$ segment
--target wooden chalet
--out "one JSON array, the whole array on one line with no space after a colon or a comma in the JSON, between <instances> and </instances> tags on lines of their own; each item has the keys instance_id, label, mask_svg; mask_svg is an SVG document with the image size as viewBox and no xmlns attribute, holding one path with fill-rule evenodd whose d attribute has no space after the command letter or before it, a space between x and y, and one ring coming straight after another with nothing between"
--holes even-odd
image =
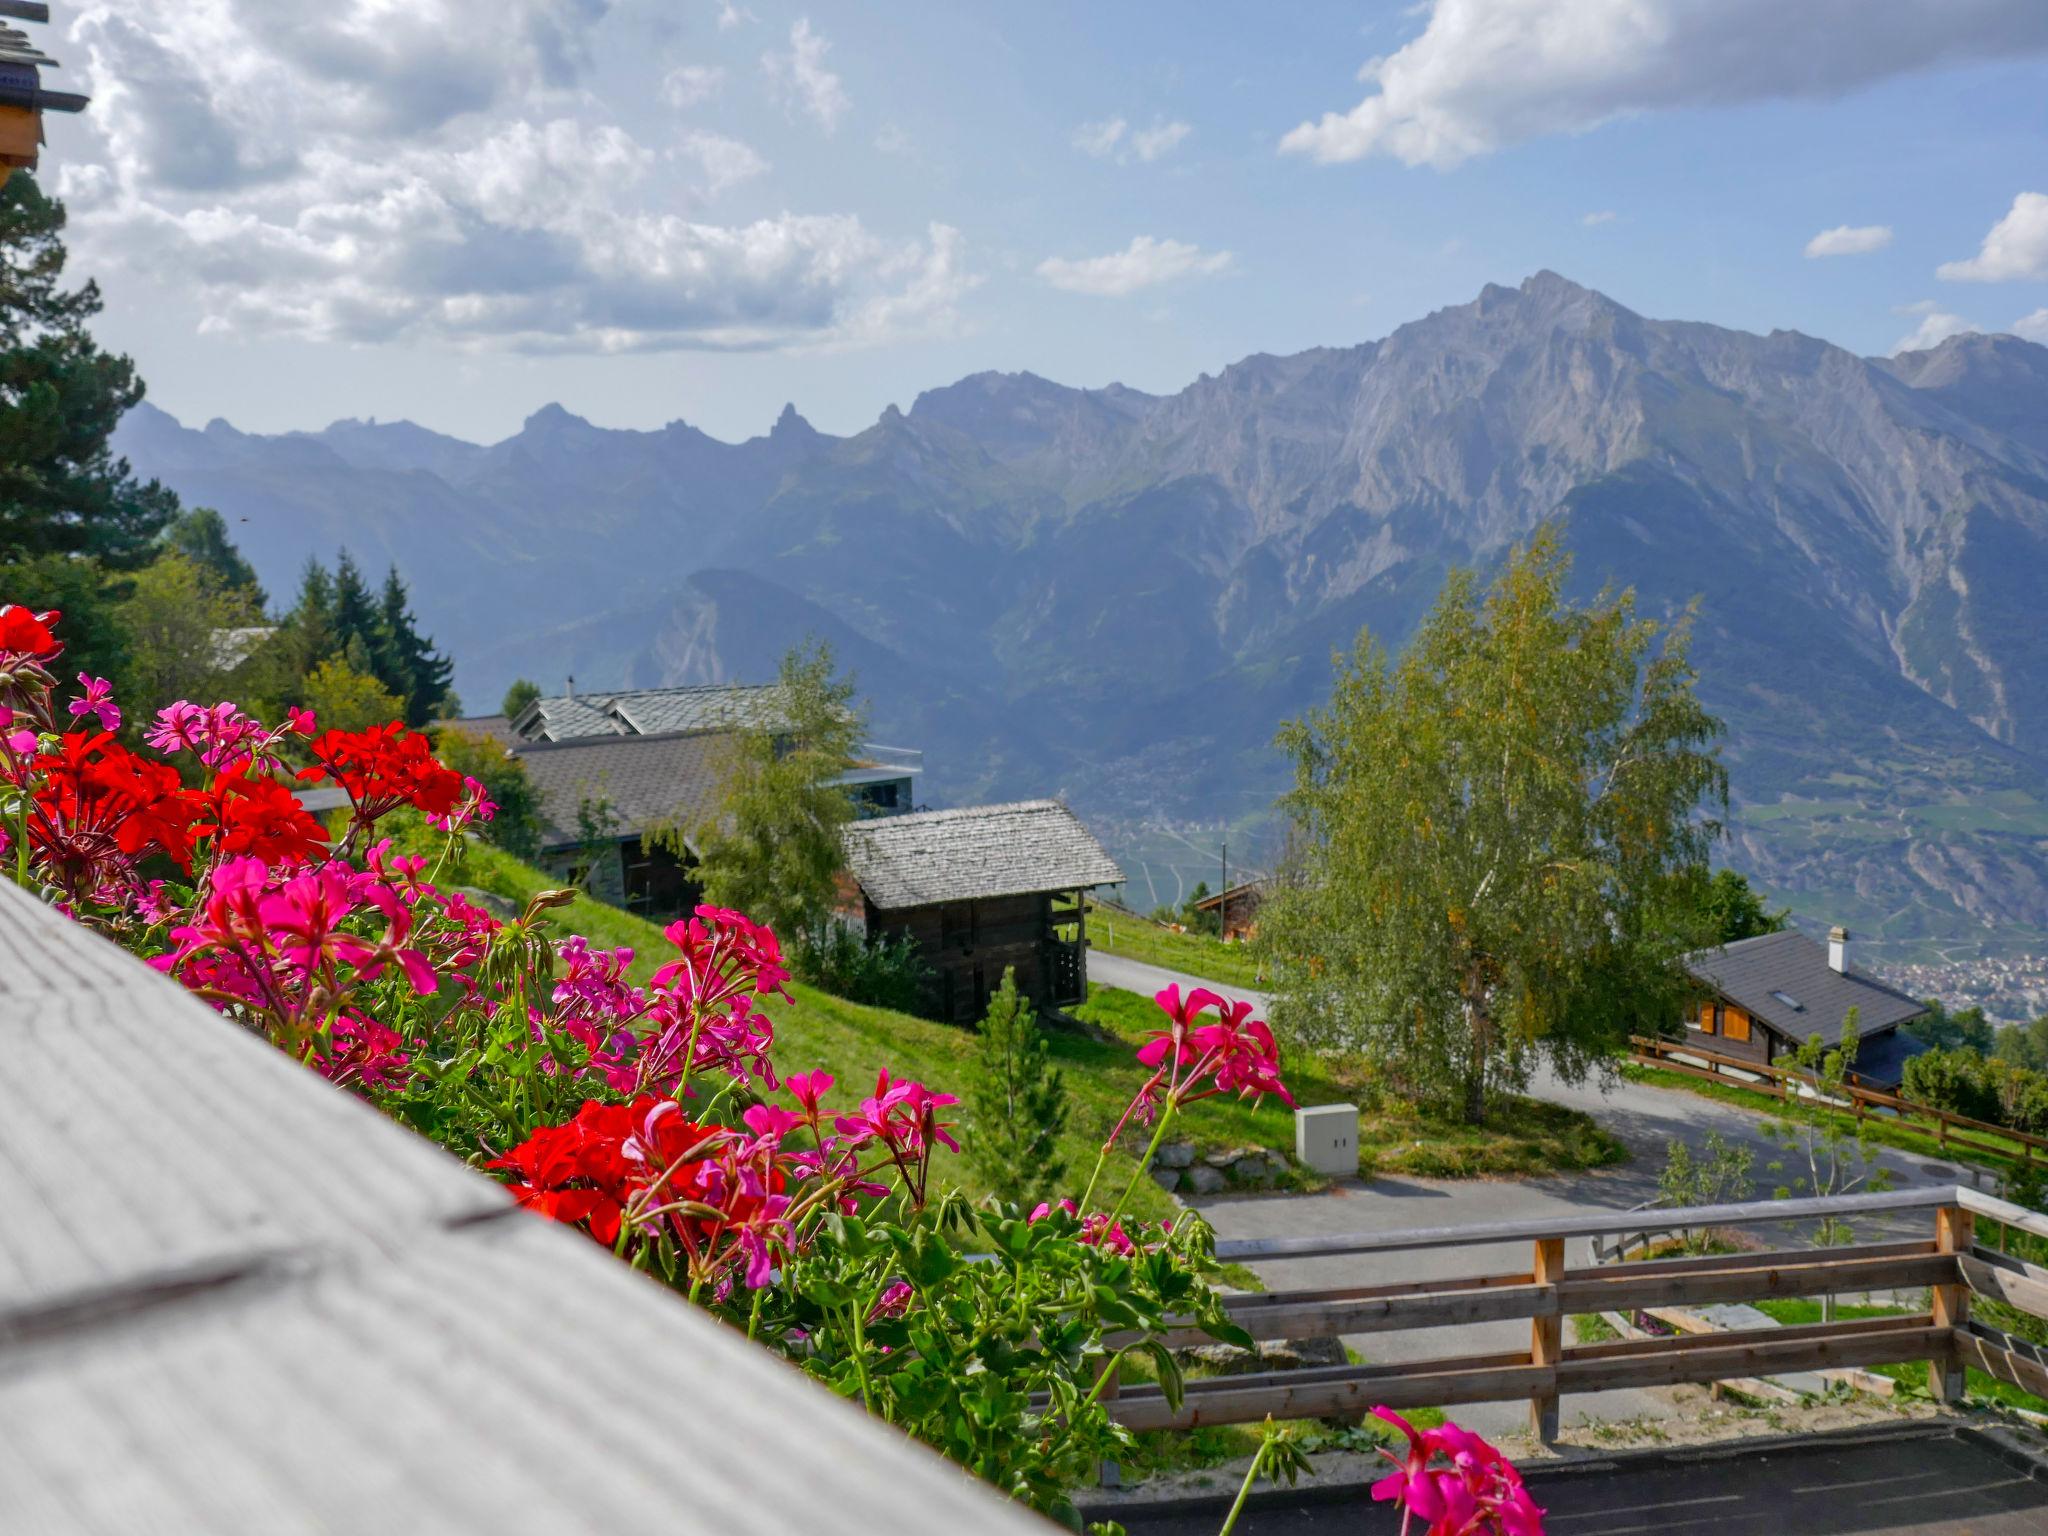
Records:
<instances>
[{"instance_id":1,"label":"wooden chalet","mask_svg":"<svg viewBox=\"0 0 2048 1536\"><path fill-rule=\"evenodd\" d=\"M1258 914L1266 885L1262 879L1237 884L1194 903L1196 911L1218 914L1220 938L1226 942L1241 942L1256 936Z\"/></svg>"},{"instance_id":2,"label":"wooden chalet","mask_svg":"<svg viewBox=\"0 0 2048 1536\"><path fill-rule=\"evenodd\" d=\"M664 919L688 912L701 898L694 848L687 837L681 855L655 845L649 836L657 826L696 827L714 810L739 731L774 727L785 717L778 685L709 685L541 697L511 719L501 714L446 721L452 728L498 742L523 762L540 801L543 830L539 862L547 871L641 915ZM839 780L865 816L887 816L910 808L922 753L863 743L855 762Z\"/></svg>"},{"instance_id":3,"label":"wooden chalet","mask_svg":"<svg viewBox=\"0 0 2048 1536\"><path fill-rule=\"evenodd\" d=\"M1853 1074L1867 1086L1887 1091L1897 1090L1906 1061L1928 1048L1901 1027L1927 1014L1926 1005L1853 965L1848 958L1849 934L1836 926L1825 946L1794 929L1768 934L1692 954L1683 963L1703 994L1686 1023L1686 1040L1718 1054L1769 1065L1817 1036L1835 1044L1849 1010L1855 1009L1860 1043Z\"/></svg>"},{"instance_id":4,"label":"wooden chalet","mask_svg":"<svg viewBox=\"0 0 2048 1536\"><path fill-rule=\"evenodd\" d=\"M1086 998L1086 936L1081 891L1124 879L1120 869L1076 817L1057 801L1041 800L903 815L854 823L845 830L846 864L855 888L846 915L862 922L870 939L914 938L931 972L923 1012L938 1019L969 1024L982 1018L1006 967L1015 969L1017 988L1038 1008L1073 1006Z\"/></svg>"}]
</instances>

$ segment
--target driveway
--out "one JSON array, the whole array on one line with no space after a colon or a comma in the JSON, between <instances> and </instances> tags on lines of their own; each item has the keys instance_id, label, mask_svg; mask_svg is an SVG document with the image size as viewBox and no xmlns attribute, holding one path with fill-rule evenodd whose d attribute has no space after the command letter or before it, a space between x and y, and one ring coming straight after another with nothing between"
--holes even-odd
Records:
<instances>
[{"instance_id":1,"label":"driveway","mask_svg":"<svg viewBox=\"0 0 2048 1536\"><path fill-rule=\"evenodd\" d=\"M1632 1156L1621 1168L1512 1180L1439 1180L1388 1176L1339 1182L1324 1194L1294 1197L1222 1196L1191 1200L1223 1238L1334 1235L1626 1210L1654 1199L1669 1142L1678 1139L1699 1150L1709 1130L1754 1149L1758 1199L1790 1176L1767 1168L1785 1154L1762 1130L1761 1115L1688 1092L1614 1080L1571 1085L1544 1071L1531 1084L1532 1095L1587 1112L1621 1140ZM1269 1289L1289 1290L1527 1270L1528 1245L1266 1261L1252 1267ZM1510 1322L1349 1338L1345 1341L1370 1361L1391 1363L1445 1355L1527 1349L1528 1323ZM1658 1389L1566 1398L1561 1406L1565 1424L1667 1416L1696 1410L1699 1394ZM1169 983L1206 986L1265 1008L1267 997L1111 955L1089 955L1090 980L1148 994ZM1898 1189L1972 1181L1973 1170L1879 1147L1876 1158ZM1527 1409L1519 1404L1484 1404L1458 1410L1458 1419L1485 1434L1513 1433L1527 1428ZM1859 1223L1858 1238L1926 1236L1930 1225L1923 1213ZM1778 1246L1796 1245L1799 1236L1780 1226L1760 1228L1758 1235ZM1585 1250L1575 1245L1567 1263L1587 1263Z\"/></svg>"}]
</instances>

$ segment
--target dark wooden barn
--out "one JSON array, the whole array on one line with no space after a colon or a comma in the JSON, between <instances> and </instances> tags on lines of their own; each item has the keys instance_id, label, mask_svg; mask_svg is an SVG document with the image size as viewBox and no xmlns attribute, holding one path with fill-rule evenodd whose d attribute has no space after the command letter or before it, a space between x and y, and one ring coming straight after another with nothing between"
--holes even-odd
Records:
<instances>
[{"instance_id":1,"label":"dark wooden barn","mask_svg":"<svg viewBox=\"0 0 2048 1536\"><path fill-rule=\"evenodd\" d=\"M845 832L848 869L857 891L847 916L863 921L870 939L913 938L931 971L923 1011L935 1018L962 1023L979 1021L1006 968L1015 968L1018 989L1039 1008L1072 1006L1086 997L1086 943L1081 891L1124 879L1121 870L1074 815L1057 801L1044 800L903 815L854 823Z\"/></svg>"}]
</instances>

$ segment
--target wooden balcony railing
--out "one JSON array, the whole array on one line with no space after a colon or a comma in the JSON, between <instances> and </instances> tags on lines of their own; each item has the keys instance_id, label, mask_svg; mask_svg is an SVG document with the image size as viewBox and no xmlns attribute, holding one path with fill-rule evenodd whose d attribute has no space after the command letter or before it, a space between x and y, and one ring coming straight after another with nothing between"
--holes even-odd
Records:
<instances>
[{"instance_id":1,"label":"wooden balcony railing","mask_svg":"<svg viewBox=\"0 0 2048 1536\"><path fill-rule=\"evenodd\" d=\"M1941 1148L1978 1157L2031 1167L2037 1159L2048 1165L2048 1139L1967 1117L1917 1101L1852 1083L1841 1088L1840 1107L1860 1117L1875 1107L1907 1118L1925 1120ZM1716 1053L1691 1043L1637 1036L1632 1038L1631 1060L1637 1064L1741 1088L1782 1100L1790 1093L1812 1093L1811 1079L1805 1074L1779 1066Z\"/></svg>"},{"instance_id":2,"label":"wooden balcony railing","mask_svg":"<svg viewBox=\"0 0 2048 1536\"><path fill-rule=\"evenodd\" d=\"M1675 1209L1659 1215L1675 1229L1748 1228L1819 1220L1926 1216L1932 1229L1925 1238L1577 1267L1566 1262L1567 1245L1640 1230L1641 1211L1338 1237L1252 1239L1218 1243L1218 1256L1239 1262L1529 1244L1530 1264L1513 1272L1242 1296L1231 1301L1230 1312L1256 1339L1379 1333L1528 1319L1528 1350L1191 1380L1177 1411L1155 1385L1123 1384L1116 1398L1116 1417L1133 1428L1190 1428L1200 1425L1361 1414L1376 1404L1400 1408L1528 1399L1533 1433L1546 1440L1557 1434L1559 1398L1566 1394L1927 1361L1933 1395L1945 1401L1960 1398L1964 1365L2048 1397L2048 1352L1970 1320L1971 1296L1992 1296L2034 1316L2048 1318L2048 1271L1974 1242L1973 1221L1981 1216L2048 1238L2048 1217L1956 1185L1934 1189ZM1929 1310L1899 1316L1567 1346L1561 1334L1571 1314L1923 1288L1930 1289ZM1191 1345L1206 1337L1190 1329L1171 1342Z\"/></svg>"}]
</instances>

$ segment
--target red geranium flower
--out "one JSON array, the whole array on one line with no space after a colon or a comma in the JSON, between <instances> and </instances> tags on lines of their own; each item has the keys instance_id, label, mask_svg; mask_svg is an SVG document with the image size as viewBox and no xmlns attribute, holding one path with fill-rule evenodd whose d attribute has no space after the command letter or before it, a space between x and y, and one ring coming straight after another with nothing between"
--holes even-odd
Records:
<instances>
[{"instance_id":1,"label":"red geranium flower","mask_svg":"<svg viewBox=\"0 0 2048 1536\"><path fill-rule=\"evenodd\" d=\"M243 769L237 769L217 775L210 793L218 829L220 853L230 856L254 856L272 864L306 862L325 855L330 836L324 826L305 809L285 785L269 777L247 778Z\"/></svg>"},{"instance_id":2,"label":"red geranium flower","mask_svg":"<svg viewBox=\"0 0 2048 1536\"><path fill-rule=\"evenodd\" d=\"M18 604L0 605L0 654L25 656L38 661L54 660L63 647L51 631L61 616L56 610L33 613Z\"/></svg>"},{"instance_id":3,"label":"red geranium flower","mask_svg":"<svg viewBox=\"0 0 2048 1536\"><path fill-rule=\"evenodd\" d=\"M66 734L55 751L42 754L34 764L44 780L35 793L29 831L32 845L59 871L60 881L76 894L97 888L116 872L113 865L160 850L187 871L191 867L195 829L209 809L205 795L182 787L176 769L129 752L105 732Z\"/></svg>"},{"instance_id":4,"label":"red geranium flower","mask_svg":"<svg viewBox=\"0 0 2048 1536\"><path fill-rule=\"evenodd\" d=\"M331 778L348 792L358 822L373 822L401 804L410 805L431 816L447 817L465 793L464 778L435 759L428 738L395 721L359 732L327 731L313 741L308 751L319 766L301 771L301 779Z\"/></svg>"}]
</instances>

